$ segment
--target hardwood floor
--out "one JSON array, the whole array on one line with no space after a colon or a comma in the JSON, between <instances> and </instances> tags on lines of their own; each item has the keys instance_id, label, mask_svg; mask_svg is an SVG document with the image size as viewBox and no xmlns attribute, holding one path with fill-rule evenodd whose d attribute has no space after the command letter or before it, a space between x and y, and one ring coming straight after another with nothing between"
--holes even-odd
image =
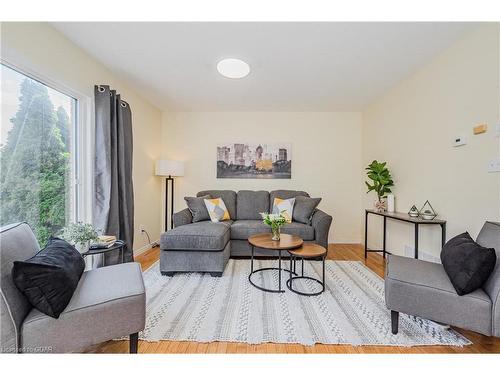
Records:
<instances>
[{"instance_id":1,"label":"hardwood floor","mask_svg":"<svg viewBox=\"0 0 500 375\"><path fill-rule=\"evenodd\" d=\"M342 353L346 354L367 353L500 353L500 339L485 336L461 329L456 329L474 343L466 347L436 346L398 347L378 346L362 346L317 344L313 346L305 346L297 344L277 344L269 343L257 345L253 345L242 343L219 342L205 343L170 341L151 342L139 341L139 353L263 353L281 354L314 353L320 354L331 353ZM362 246L349 244L333 244L329 246L328 259L335 260L355 260L362 261L368 267L382 277L384 276L385 262L380 254L370 253L365 261ZM92 347L86 352L93 353L128 353L128 341L110 341ZM159 248L154 248L138 256L135 261L140 262L144 271L159 259Z\"/></svg>"}]
</instances>

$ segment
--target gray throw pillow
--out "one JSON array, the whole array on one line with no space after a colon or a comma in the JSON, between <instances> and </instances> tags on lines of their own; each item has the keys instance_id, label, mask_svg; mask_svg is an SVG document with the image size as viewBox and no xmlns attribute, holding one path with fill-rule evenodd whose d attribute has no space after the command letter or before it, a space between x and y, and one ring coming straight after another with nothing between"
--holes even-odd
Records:
<instances>
[{"instance_id":1,"label":"gray throw pillow","mask_svg":"<svg viewBox=\"0 0 500 375\"><path fill-rule=\"evenodd\" d=\"M297 196L295 200L295 204L293 210L293 221L294 221L306 224L310 224L311 219L315 209L319 204L322 198L311 198L303 196Z\"/></svg>"},{"instance_id":2,"label":"gray throw pillow","mask_svg":"<svg viewBox=\"0 0 500 375\"><path fill-rule=\"evenodd\" d=\"M211 195L207 195L199 197L184 197L184 198L193 218L193 223L197 222L210 220L210 217L204 202L204 199L211 199Z\"/></svg>"}]
</instances>

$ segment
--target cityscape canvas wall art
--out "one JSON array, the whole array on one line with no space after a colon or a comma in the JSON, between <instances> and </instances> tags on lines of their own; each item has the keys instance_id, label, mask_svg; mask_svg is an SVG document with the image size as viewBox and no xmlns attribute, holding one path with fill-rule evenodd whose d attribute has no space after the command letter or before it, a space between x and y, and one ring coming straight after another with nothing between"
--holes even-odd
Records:
<instances>
[{"instance_id":1,"label":"cityscape canvas wall art","mask_svg":"<svg viewBox=\"0 0 500 375\"><path fill-rule=\"evenodd\" d=\"M271 144L261 143L226 143L217 146L217 178L243 178L266 179L291 179L291 145L284 143Z\"/></svg>"}]
</instances>

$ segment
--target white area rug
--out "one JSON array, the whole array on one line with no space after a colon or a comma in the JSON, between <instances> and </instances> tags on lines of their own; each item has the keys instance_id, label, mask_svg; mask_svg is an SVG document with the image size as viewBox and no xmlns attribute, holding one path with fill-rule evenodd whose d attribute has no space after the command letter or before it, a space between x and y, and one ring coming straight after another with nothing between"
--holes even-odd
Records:
<instances>
[{"instance_id":1,"label":"white area rug","mask_svg":"<svg viewBox=\"0 0 500 375\"><path fill-rule=\"evenodd\" d=\"M258 290L248 282L250 260L230 260L222 277L212 277L208 274L194 273L177 274L172 277L161 276L158 262L144 273L147 297L146 327L139 338L147 341L170 340L207 342L218 341L243 342L252 344L269 343L297 343L310 346L315 343L334 344L405 346L428 345L445 345L462 346L472 343L454 330L447 330L430 321L400 313L399 335L391 335L390 311L385 307L383 280L360 262L350 261L326 261L326 289L324 293L316 297L300 296L288 290L284 293L269 293ZM277 285L278 272L262 272L254 275L252 281L270 288ZM306 262L305 274L321 279L321 262ZM296 281L293 286L305 290L313 290L320 285L309 281ZM256 260L255 268L268 267L278 263L272 260ZM289 273L283 273L285 279ZM301 268L298 262L297 271Z\"/></svg>"}]
</instances>

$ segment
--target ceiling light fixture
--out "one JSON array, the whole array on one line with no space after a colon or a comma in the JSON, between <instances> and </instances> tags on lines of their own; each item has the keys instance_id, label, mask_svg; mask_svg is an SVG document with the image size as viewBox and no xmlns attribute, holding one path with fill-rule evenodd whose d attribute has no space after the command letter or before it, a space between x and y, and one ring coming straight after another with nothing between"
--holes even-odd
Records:
<instances>
[{"instance_id":1,"label":"ceiling light fixture","mask_svg":"<svg viewBox=\"0 0 500 375\"><path fill-rule=\"evenodd\" d=\"M248 75L250 71L249 65L245 62L239 59L232 58L228 58L222 60L218 62L217 67L218 72L225 77L235 79L242 78Z\"/></svg>"}]
</instances>

